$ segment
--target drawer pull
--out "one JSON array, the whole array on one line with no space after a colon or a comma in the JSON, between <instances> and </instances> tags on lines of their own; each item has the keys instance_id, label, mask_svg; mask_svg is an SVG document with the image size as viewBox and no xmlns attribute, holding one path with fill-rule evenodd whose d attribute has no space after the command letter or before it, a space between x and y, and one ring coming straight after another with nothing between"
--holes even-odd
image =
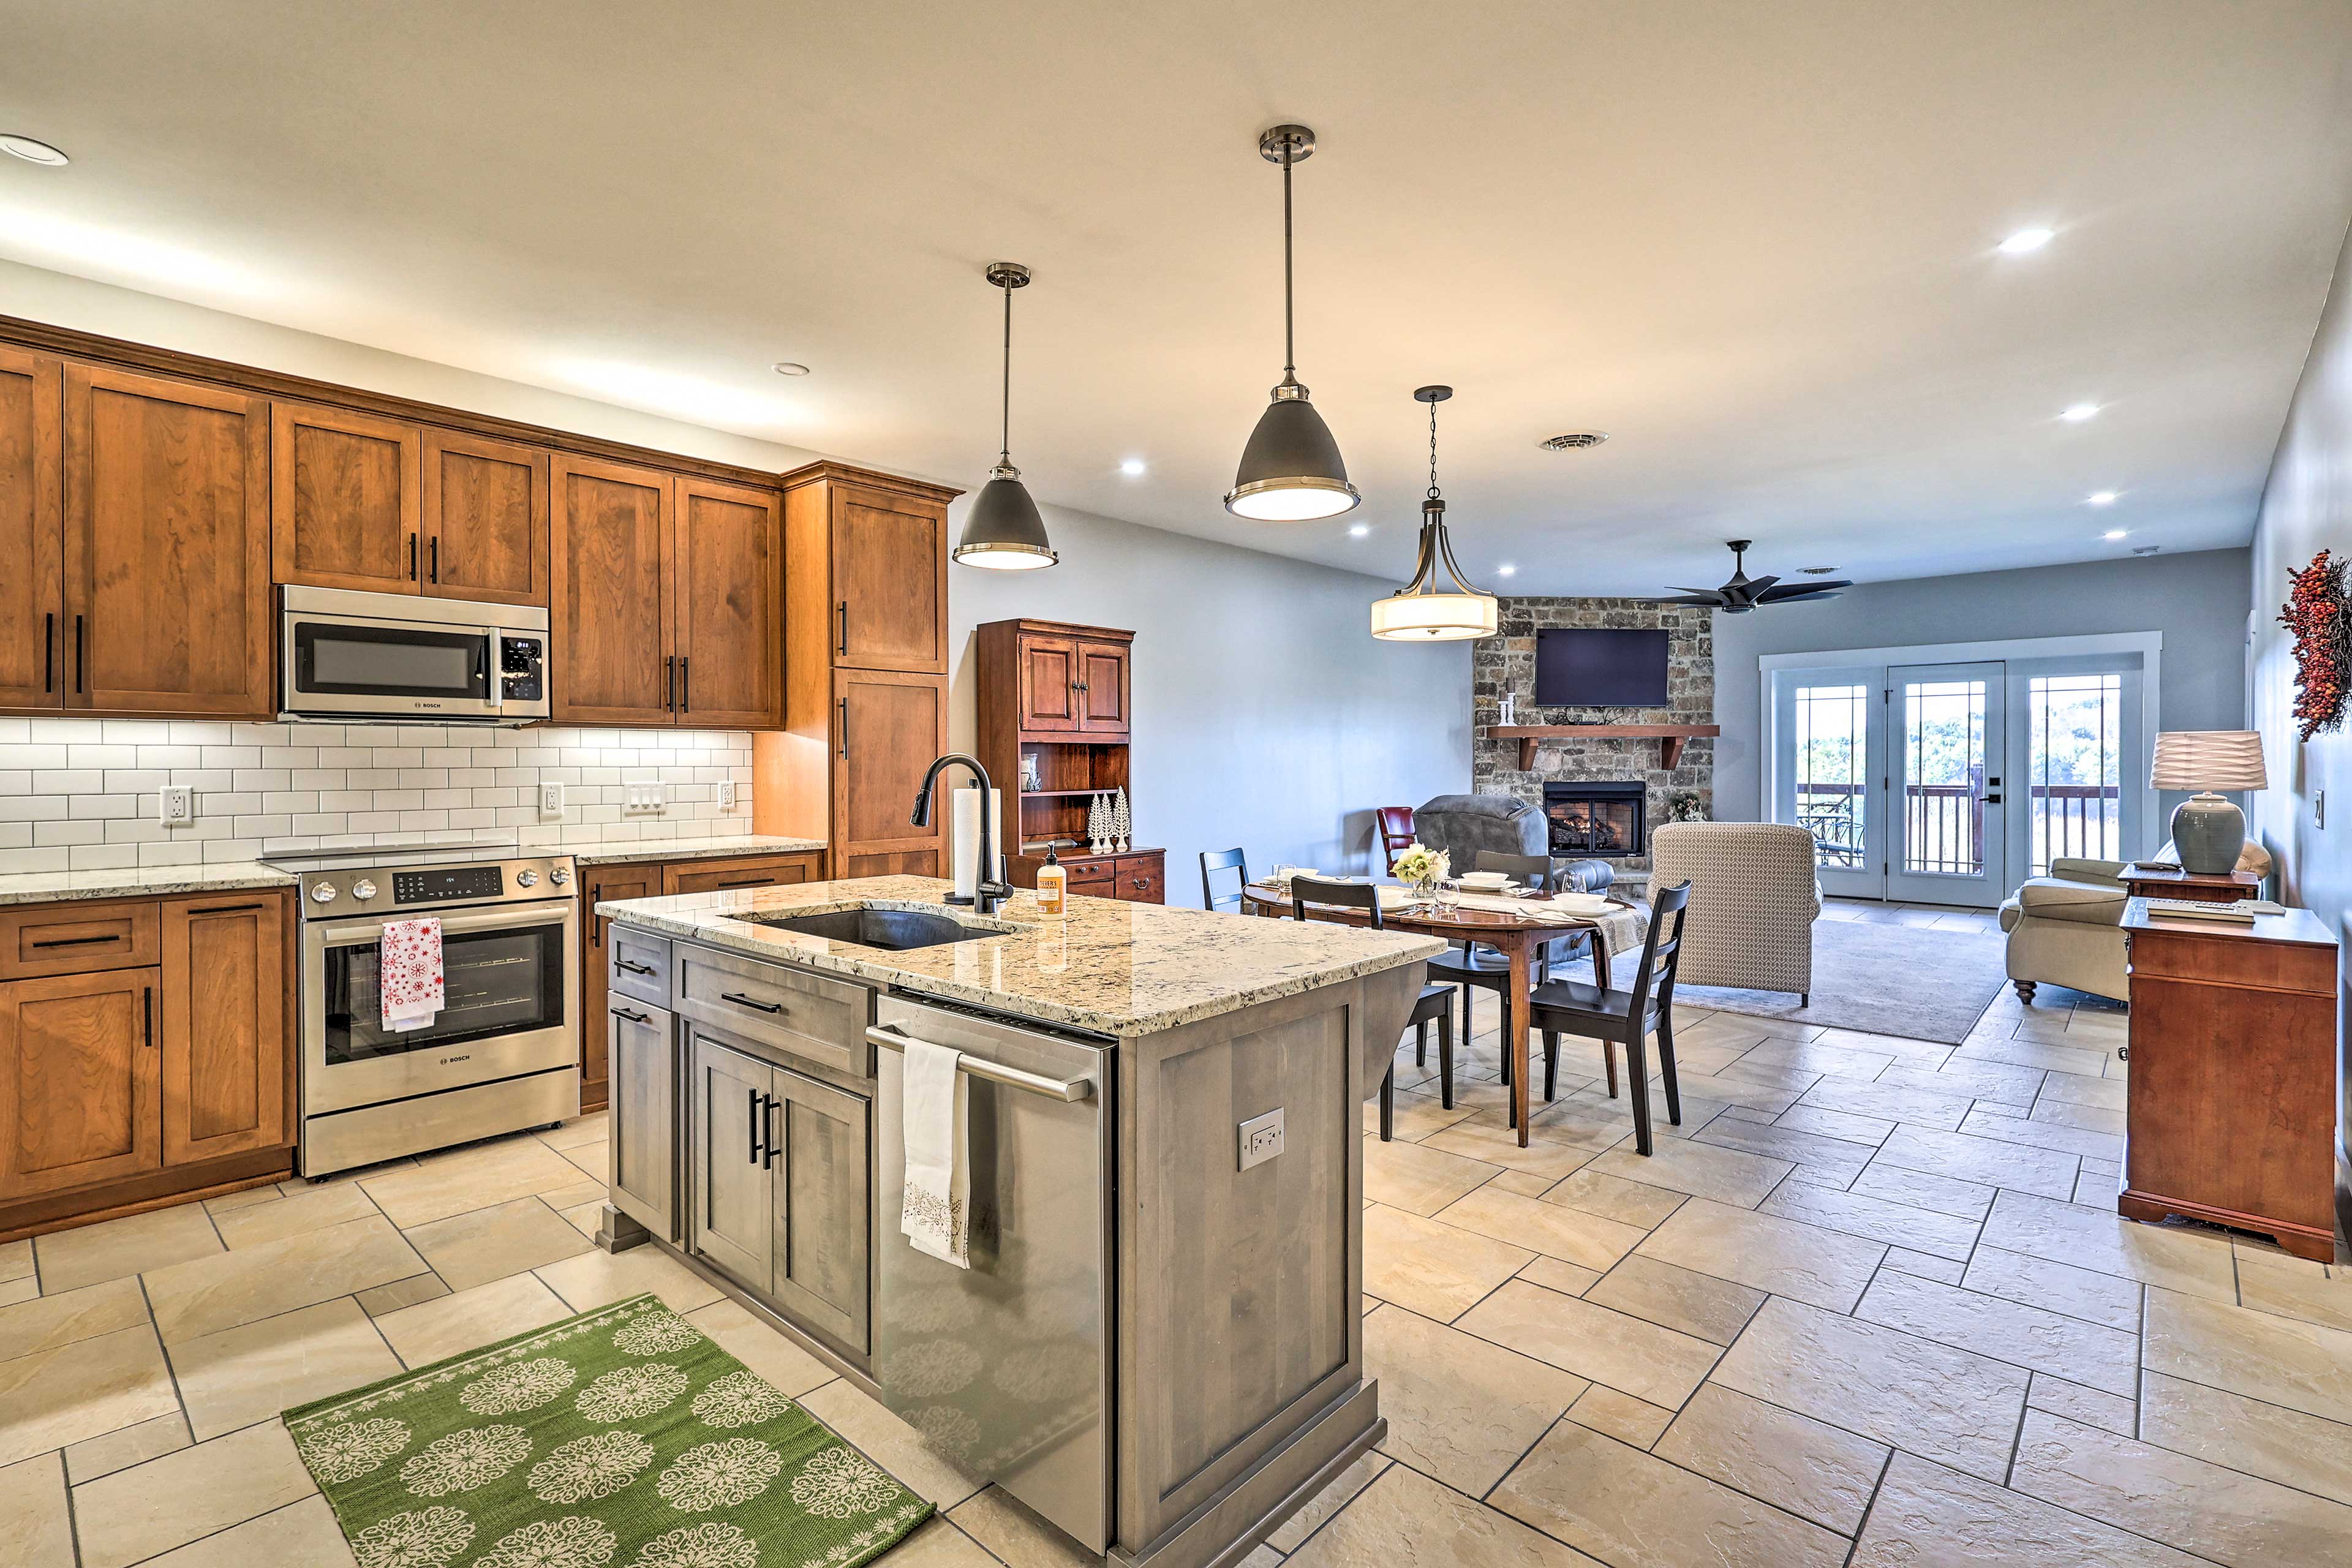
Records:
<instances>
[{"instance_id":1,"label":"drawer pull","mask_svg":"<svg viewBox=\"0 0 2352 1568\"><path fill-rule=\"evenodd\" d=\"M50 939L33 942L30 946L39 949L62 948L120 942L127 939L122 933L110 934L68 939Z\"/></svg>"},{"instance_id":2,"label":"drawer pull","mask_svg":"<svg viewBox=\"0 0 2352 1568\"><path fill-rule=\"evenodd\" d=\"M257 910L267 907L262 900L221 906L213 906L191 909L188 912L192 915L205 915Z\"/></svg>"},{"instance_id":3,"label":"drawer pull","mask_svg":"<svg viewBox=\"0 0 2352 1568\"><path fill-rule=\"evenodd\" d=\"M615 968L624 972L642 976L652 976L656 973L653 967L616 957L613 962Z\"/></svg>"},{"instance_id":4,"label":"drawer pull","mask_svg":"<svg viewBox=\"0 0 2352 1568\"><path fill-rule=\"evenodd\" d=\"M650 1016L646 1014L616 1006L612 1009L613 1016L635 1024L643 1025L650 1023Z\"/></svg>"},{"instance_id":5,"label":"drawer pull","mask_svg":"<svg viewBox=\"0 0 2352 1568\"><path fill-rule=\"evenodd\" d=\"M781 1015L786 1010L782 1005L763 1003L740 994L731 993L720 993L720 999L769 1015Z\"/></svg>"},{"instance_id":6,"label":"drawer pull","mask_svg":"<svg viewBox=\"0 0 2352 1568\"><path fill-rule=\"evenodd\" d=\"M716 889L771 885L773 881L772 875L764 874L717 881L712 884Z\"/></svg>"}]
</instances>

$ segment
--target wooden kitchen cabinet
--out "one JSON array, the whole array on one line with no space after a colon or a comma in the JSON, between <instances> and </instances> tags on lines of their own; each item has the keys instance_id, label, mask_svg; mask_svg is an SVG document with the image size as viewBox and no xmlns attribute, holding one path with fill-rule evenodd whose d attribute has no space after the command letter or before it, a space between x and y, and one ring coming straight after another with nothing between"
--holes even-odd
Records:
<instances>
[{"instance_id":1,"label":"wooden kitchen cabinet","mask_svg":"<svg viewBox=\"0 0 2352 1568\"><path fill-rule=\"evenodd\" d=\"M63 591L61 560L62 507L61 363L55 358L0 345L0 559L9 565L0 575L0 708L58 710L64 704L59 662Z\"/></svg>"},{"instance_id":2,"label":"wooden kitchen cabinet","mask_svg":"<svg viewBox=\"0 0 2352 1568\"><path fill-rule=\"evenodd\" d=\"M592 913L597 903L655 897L662 892L662 867L656 862L581 868L579 875L586 902L585 917L582 921L582 1107L583 1113L604 1107L609 1098L609 964L610 921Z\"/></svg>"},{"instance_id":3,"label":"wooden kitchen cabinet","mask_svg":"<svg viewBox=\"0 0 2352 1568\"><path fill-rule=\"evenodd\" d=\"M144 968L43 977L0 984L0 1202L148 1174L163 1166L162 1074L155 1037L159 969Z\"/></svg>"},{"instance_id":4,"label":"wooden kitchen cabinet","mask_svg":"<svg viewBox=\"0 0 2352 1568\"><path fill-rule=\"evenodd\" d=\"M674 1056L674 1016L668 1010L625 996L612 995L604 1012L610 1044L614 1086L611 1096L609 1184L612 1203L667 1244L679 1242L676 1184L677 1067Z\"/></svg>"},{"instance_id":5,"label":"wooden kitchen cabinet","mask_svg":"<svg viewBox=\"0 0 2352 1568\"><path fill-rule=\"evenodd\" d=\"M677 723L705 727L775 729L783 723L781 508L776 493L682 477L677 481L675 505L674 626L678 668Z\"/></svg>"},{"instance_id":6,"label":"wooden kitchen cabinet","mask_svg":"<svg viewBox=\"0 0 2352 1568\"><path fill-rule=\"evenodd\" d=\"M787 1313L860 1355L867 1352L871 1226L869 1197L870 1102L865 1098L778 1066L772 1072L767 1137L774 1180L773 1297Z\"/></svg>"},{"instance_id":7,"label":"wooden kitchen cabinet","mask_svg":"<svg viewBox=\"0 0 2352 1568\"><path fill-rule=\"evenodd\" d=\"M282 897L273 894L164 900L161 908L163 1009L161 1023L164 1160L177 1165L280 1145L288 1141L288 1086L291 1076L286 1005L288 911Z\"/></svg>"},{"instance_id":8,"label":"wooden kitchen cabinet","mask_svg":"<svg viewBox=\"0 0 2352 1568\"><path fill-rule=\"evenodd\" d=\"M415 594L422 580L422 429L413 423L343 409L280 402L271 410L271 502L274 573L277 582L337 589Z\"/></svg>"},{"instance_id":9,"label":"wooden kitchen cabinet","mask_svg":"<svg viewBox=\"0 0 2352 1568\"><path fill-rule=\"evenodd\" d=\"M835 664L863 668L947 674L946 618L946 500L845 481L832 488L830 527Z\"/></svg>"},{"instance_id":10,"label":"wooden kitchen cabinet","mask_svg":"<svg viewBox=\"0 0 2352 1568\"><path fill-rule=\"evenodd\" d=\"M944 677L847 668L834 674L835 713L832 732L833 875L840 879L898 874L941 876L952 800L947 790L935 801L929 827L917 827L911 821L912 805L930 763L947 749L947 682ZM953 784L967 782L958 773Z\"/></svg>"},{"instance_id":11,"label":"wooden kitchen cabinet","mask_svg":"<svg viewBox=\"0 0 2352 1568\"><path fill-rule=\"evenodd\" d=\"M1082 722L1077 641L1065 637L1040 636L1021 637L1018 645L1019 723L1023 731L1031 733L1059 733L1077 731Z\"/></svg>"},{"instance_id":12,"label":"wooden kitchen cabinet","mask_svg":"<svg viewBox=\"0 0 2352 1568\"><path fill-rule=\"evenodd\" d=\"M768 1104L777 1070L761 1059L729 1047L702 1026L688 1024L684 1037L691 1094L688 1238L689 1247L746 1285L765 1294L772 1285L776 1209L772 1163L765 1158Z\"/></svg>"},{"instance_id":13,"label":"wooden kitchen cabinet","mask_svg":"<svg viewBox=\"0 0 2352 1568\"><path fill-rule=\"evenodd\" d=\"M682 861L662 867L662 893L668 895L799 884L822 879L821 858L813 853Z\"/></svg>"},{"instance_id":14,"label":"wooden kitchen cabinet","mask_svg":"<svg viewBox=\"0 0 2352 1568\"><path fill-rule=\"evenodd\" d=\"M239 391L69 362L62 373L64 507L60 679L68 711L267 718L277 710L273 682L268 401Z\"/></svg>"},{"instance_id":15,"label":"wooden kitchen cabinet","mask_svg":"<svg viewBox=\"0 0 2352 1568\"><path fill-rule=\"evenodd\" d=\"M1076 644L1076 667L1078 704L1076 730L1090 738L1127 738L1130 730L1129 714L1130 646L1128 642L1086 638Z\"/></svg>"},{"instance_id":16,"label":"wooden kitchen cabinet","mask_svg":"<svg viewBox=\"0 0 2352 1568\"><path fill-rule=\"evenodd\" d=\"M519 443L427 426L422 435L422 530L425 540L423 591L432 596L546 607L550 601L550 531L552 455L545 449Z\"/></svg>"},{"instance_id":17,"label":"wooden kitchen cabinet","mask_svg":"<svg viewBox=\"0 0 2352 1568\"><path fill-rule=\"evenodd\" d=\"M676 696L670 582L674 487L668 475L654 470L560 454L554 460L551 545L554 562L551 605L551 718L574 723L667 725L674 721Z\"/></svg>"}]
</instances>

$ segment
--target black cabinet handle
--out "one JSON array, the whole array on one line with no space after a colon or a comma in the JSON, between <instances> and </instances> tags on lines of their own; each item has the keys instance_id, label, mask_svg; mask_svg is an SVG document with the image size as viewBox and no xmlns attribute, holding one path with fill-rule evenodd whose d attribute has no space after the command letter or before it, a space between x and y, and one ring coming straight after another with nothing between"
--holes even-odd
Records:
<instances>
[{"instance_id":1,"label":"black cabinet handle","mask_svg":"<svg viewBox=\"0 0 2352 1568\"><path fill-rule=\"evenodd\" d=\"M762 1120L766 1146L761 1163L763 1169L772 1168L780 1152L780 1144L777 1128L773 1117L782 1102L776 1096L763 1096Z\"/></svg>"},{"instance_id":2,"label":"black cabinet handle","mask_svg":"<svg viewBox=\"0 0 2352 1568\"><path fill-rule=\"evenodd\" d=\"M677 708L677 659L674 655L666 658L665 685L665 708L674 713Z\"/></svg>"},{"instance_id":3,"label":"black cabinet handle","mask_svg":"<svg viewBox=\"0 0 2352 1568\"><path fill-rule=\"evenodd\" d=\"M43 691L47 693L54 689L56 656L56 613L45 613L44 630L44 648L45 668Z\"/></svg>"},{"instance_id":4,"label":"black cabinet handle","mask_svg":"<svg viewBox=\"0 0 2352 1568\"><path fill-rule=\"evenodd\" d=\"M649 1016L625 1008L614 1006L612 1010L613 1016L635 1024L643 1025L650 1022Z\"/></svg>"},{"instance_id":5,"label":"black cabinet handle","mask_svg":"<svg viewBox=\"0 0 2352 1568\"><path fill-rule=\"evenodd\" d=\"M142 1031L145 1044L150 1049L155 1047L152 1013L152 986L142 986Z\"/></svg>"},{"instance_id":6,"label":"black cabinet handle","mask_svg":"<svg viewBox=\"0 0 2352 1568\"><path fill-rule=\"evenodd\" d=\"M121 933L67 939L50 939L32 942L29 945L37 949L65 948L119 942L126 939Z\"/></svg>"},{"instance_id":7,"label":"black cabinet handle","mask_svg":"<svg viewBox=\"0 0 2352 1568\"><path fill-rule=\"evenodd\" d=\"M652 975L656 972L651 967L623 959L615 958L613 966L626 973L646 976Z\"/></svg>"},{"instance_id":8,"label":"black cabinet handle","mask_svg":"<svg viewBox=\"0 0 2352 1568\"><path fill-rule=\"evenodd\" d=\"M835 653L846 655L846 624L847 605L845 600L837 602L836 608L837 634Z\"/></svg>"},{"instance_id":9,"label":"black cabinet handle","mask_svg":"<svg viewBox=\"0 0 2352 1568\"><path fill-rule=\"evenodd\" d=\"M843 699L837 701L839 716L839 755L845 759L848 757L846 700Z\"/></svg>"},{"instance_id":10,"label":"black cabinet handle","mask_svg":"<svg viewBox=\"0 0 2352 1568\"><path fill-rule=\"evenodd\" d=\"M749 1130L749 1149L747 1163L757 1164L761 1163L761 1141L765 1121L761 1104L761 1096L757 1089L747 1089L747 1122Z\"/></svg>"},{"instance_id":11,"label":"black cabinet handle","mask_svg":"<svg viewBox=\"0 0 2352 1568\"><path fill-rule=\"evenodd\" d=\"M408 537L408 579L415 582L417 575L418 557L417 549L418 536L412 532Z\"/></svg>"},{"instance_id":12,"label":"black cabinet handle","mask_svg":"<svg viewBox=\"0 0 2352 1568\"><path fill-rule=\"evenodd\" d=\"M84 616L78 613L74 618L75 650L74 660L74 689L77 694L82 693L84 687L85 644Z\"/></svg>"},{"instance_id":13,"label":"black cabinet handle","mask_svg":"<svg viewBox=\"0 0 2352 1568\"><path fill-rule=\"evenodd\" d=\"M782 1005L762 1003L740 994L722 993L719 999L770 1015L781 1015L786 1010Z\"/></svg>"},{"instance_id":14,"label":"black cabinet handle","mask_svg":"<svg viewBox=\"0 0 2352 1568\"><path fill-rule=\"evenodd\" d=\"M592 948L601 947L604 921L591 913L591 926ZM589 903L593 911L593 906L603 900L601 884L591 885L589 891Z\"/></svg>"},{"instance_id":15,"label":"black cabinet handle","mask_svg":"<svg viewBox=\"0 0 2352 1568\"><path fill-rule=\"evenodd\" d=\"M770 874L753 876L717 881L712 885L715 889L771 885L774 879Z\"/></svg>"},{"instance_id":16,"label":"black cabinet handle","mask_svg":"<svg viewBox=\"0 0 2352 1568\"><path fill-rule=\"evenodd\" d=\"M678 662L680 694L679 710L682 714L690 710L690 657L679 656Z\"/></svg>"},{"instance_id":17,"label":"black cabinet handle","mask_svg":"<svg viewBox=\"0 0 2352 1568\"><path fill-rule=\"evenodd\" d=\"M429 581L438 584L438 539L436 534L430 542L429 552Z\"/></svg>"},{"instance_id":18,"label":"black cabinet handle","mask_svg":"<svg viewBox=\"0 0 2352 1568\"><path fill-rule=\"evenodd\" d=\"M188 912L192 915L220 914L260 910L267 906L261 900L230 905L191 909Z\"/></svg>"}]
</instances>

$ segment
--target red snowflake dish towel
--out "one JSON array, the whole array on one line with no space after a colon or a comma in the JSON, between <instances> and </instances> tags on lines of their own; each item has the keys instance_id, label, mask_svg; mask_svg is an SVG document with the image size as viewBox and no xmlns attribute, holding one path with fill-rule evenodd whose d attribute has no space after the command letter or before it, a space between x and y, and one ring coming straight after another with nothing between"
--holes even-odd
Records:
<instances>
[{"instance_id":1,"label":"red snowflake dish towel","mask_svg":"<svg viewBox=\"0 0 2352 1568\"><path fill-rule=\"evenodd\" d=\"M380 939L380 989L383 1027L388 1032L407 1032L430 1026L446 1001L441 921L430 917L385 922Z\"/></svg>"}]
</instances>

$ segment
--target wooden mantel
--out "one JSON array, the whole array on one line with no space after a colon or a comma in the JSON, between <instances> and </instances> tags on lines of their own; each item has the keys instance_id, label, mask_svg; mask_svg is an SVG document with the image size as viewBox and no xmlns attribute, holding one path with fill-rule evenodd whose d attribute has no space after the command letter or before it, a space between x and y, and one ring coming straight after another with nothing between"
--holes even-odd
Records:
<instances>
[{"instance_id":1,"label":"wooden mantel","mask_svg":"<svg viewBox=\"0 0 2352 1568\"><path fill-rule=\"evenodd\" d=\"M1676 765L1685 740L1720 736L1719 725L1619 724L1570 724L1543 726L1493 726L1487 731L1493 737L1517 740L1520 772L1533 771L1538 743L1548 739L1598 738L1658 739L1661 767L1671 772Z\"/></svg>"}]
</instances>

